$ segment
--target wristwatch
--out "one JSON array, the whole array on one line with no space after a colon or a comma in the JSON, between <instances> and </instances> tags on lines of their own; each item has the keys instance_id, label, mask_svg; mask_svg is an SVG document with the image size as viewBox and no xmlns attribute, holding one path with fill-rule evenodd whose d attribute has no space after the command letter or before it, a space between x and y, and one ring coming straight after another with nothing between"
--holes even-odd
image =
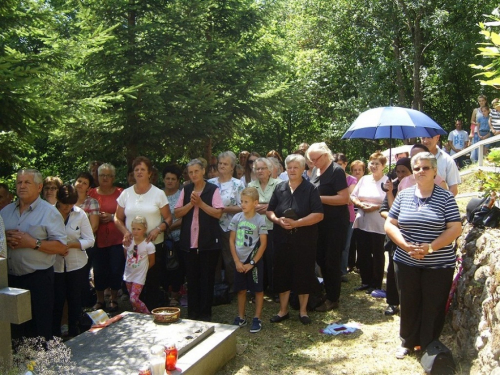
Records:
<instances>
[{"instance_id":1,"label":"wristwatch","mask_svg":"<svg viewBox=\"0 0 500 375\"><path fill-rule=\"evenodd\" d=\"M432 254L434 251L434 250L431 245L430 243L428 249L428 254Z\"/></svg>"},{"instance_id":2,"label":"wristwatch","mask_svg":"<svg viewBox=\"0 0 500 375\"><path fill-rule=\"evenodd\" d=\"M34 250L38 250L41 246L42 242L40 239L36 239L36 243L34 249Z\"/></svg>"},{"instance_id":3,"label":"wristwatch","mask_svg":"<svg viewBox=\"0 0 500 375\"><path fill-rule=\"evenodd\" d=\"M253 260L250 260L249 264L253 266L255 266L256 262L252 259Z\"/></svg>"}]
</instances>

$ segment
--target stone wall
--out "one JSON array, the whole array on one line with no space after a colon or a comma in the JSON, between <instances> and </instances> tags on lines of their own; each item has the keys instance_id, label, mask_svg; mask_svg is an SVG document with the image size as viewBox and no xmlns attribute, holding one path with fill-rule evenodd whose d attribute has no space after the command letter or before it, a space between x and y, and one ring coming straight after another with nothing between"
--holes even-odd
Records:
<instances>
[{"instance_id":1,"label":"stone wall","mask_svg":"<svg viewBox=\"0 0 500 375\"><path fill-rule=\"evenodd\" d=\"M452 326L458 350L455 354L462 360L475 361L470 373L479 374L491 374L500 375L500 229L478 229L466 224L462 235L458 241L458 255L462 257L462 276L459 281L452 307Z\"/></svg>"}]
</instances>

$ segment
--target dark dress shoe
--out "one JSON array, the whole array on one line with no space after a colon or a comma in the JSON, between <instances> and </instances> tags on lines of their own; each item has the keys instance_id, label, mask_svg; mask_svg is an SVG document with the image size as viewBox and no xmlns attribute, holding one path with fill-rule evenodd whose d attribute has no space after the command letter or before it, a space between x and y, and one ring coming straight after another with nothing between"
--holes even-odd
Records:
<instances>
[{"instance_id":1,"label":"dark dress shoe","mask_svg":"<svg viewBox=\"0 0 500 375\"><path fill-rule=\"evenodd\" d=\"M283 321L289 319L289 313L288 313L283 316L280 316L277 314L270 318L270 322L273 323L278 323Z\"/></svg>"},{"instance_id":2,"label":"dark dress shoe","mask_svg":"<svg viewBox=\"0 0 500 375\"><path fill-rule=\"evenodd\" d=\"M315 311L320 312L325 312L330 311L334 309L338 309L339 305L339 301L333 302L327 299L324 303L316 308Z\"/></svg>"},{"instance_id":3,"label":"dark dress shoe","mask_svg":"<svg viewBox=\"0 0 500 375\"><path fill-rule=\"evenodd\" d=\"M300 315L299 313L299 318L300 322L304 325L308 325L312 323L312 322L309 316L305 315L306 316L300 316Z\"/></svg>"},{"instance_id":4,"label":"dark dress shoe","mask_svg":"<svg viewBox=\"0 0 500 375\"><path fill-rule=\"evenodd\" d=\"M362 285L354 289L357 291L362 291L367 290L371 287L367 284L362 284Z\"/></svg>"}]
</instances>

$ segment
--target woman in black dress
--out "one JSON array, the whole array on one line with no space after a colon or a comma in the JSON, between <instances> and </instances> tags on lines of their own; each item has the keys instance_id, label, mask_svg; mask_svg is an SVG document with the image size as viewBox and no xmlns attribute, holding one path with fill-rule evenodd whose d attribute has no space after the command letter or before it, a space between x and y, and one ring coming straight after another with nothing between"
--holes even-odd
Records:
<instances>
[{"instance_id":1,"label":"woman in black dress","mask_svg":"<svg viewBox=\"0 0 500 375\"><path fill-rule=\"evenodd\" d=\"M279 184L275 189L268 206L267 216L273 223L275 257L274 262L273 284L275 292L279 293L280 307L279 313L271 318L271 323L277 323L289 318L288 303L291 289L297 293L300 305L299 318L303 324L310 324L311 320L307 314L307 305L309 294L316 282L315 277L316 244L318 233L317 223L323 219L323 206L318 192L314 185L303 179L302 175L305 169L305 157L293 153L286 158L285 163L289 179Z\"/></svg>"}]
</instances>

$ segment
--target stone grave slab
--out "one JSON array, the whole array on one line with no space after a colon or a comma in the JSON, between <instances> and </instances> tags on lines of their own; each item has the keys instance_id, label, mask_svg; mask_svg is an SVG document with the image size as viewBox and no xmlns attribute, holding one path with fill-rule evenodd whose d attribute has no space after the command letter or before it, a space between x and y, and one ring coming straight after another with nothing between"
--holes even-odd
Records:
<instances>
[{"instance_id":1,"label":"stone grave slab","mask_svg":"<svg viewBox=\"0 0 500 375\"><path fill-rule=\"evenodd\" d=\"M140 366L148 360L150 349L153 345L164 344L168 341L175 342L179 352L178 370L169 372L169 374L213 374L236 354L236 331L238 327L226 325L182 319L175 323L168 324L162 323L154 323L152 315L147 315L135 313L124 313L122 319L111 325L96 332L86 332L66 342L72 351L72 359L77 365L79 373L92 374L136 374Z\"/></svg>"}]
</instances>

